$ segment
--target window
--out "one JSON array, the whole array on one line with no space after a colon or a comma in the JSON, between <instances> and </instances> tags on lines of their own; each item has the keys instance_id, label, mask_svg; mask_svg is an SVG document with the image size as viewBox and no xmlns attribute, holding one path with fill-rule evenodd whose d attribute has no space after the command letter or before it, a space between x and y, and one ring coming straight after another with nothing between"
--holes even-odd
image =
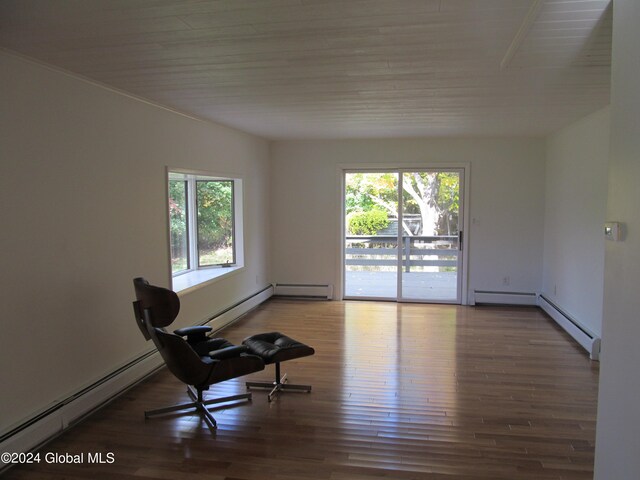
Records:
<instances>
[{"instance_id":1,"label":"window","mask_svg":"<svg viewBox=\"0 0 640 480\"><path fill-rule=\"evenodd\" d=\"M171 271L174 290L182 290L234 271L242 266L241 232L239 228L242 208L241 199L242 179L209 176L173 171L168 172L168 203Z\"/></svg>"},{"instance_id":2,"label":"window","mask_svg":"<svg viewBox=\"0 0 640 480\"><path fill-rule=\"evenodd\" d=\"M233 198L234 194L234 182L230 180L196 180L196 202L198 239L197 243L198 253L198 267L235 264L234 239Z\"/></svg>"},{"instance_id":3,"label":"window","mask_svg":"<svg viewBox=\"0 0 640 480\"><path fill-rule=\"evenodd\" d=\"M172 273L174 273L188 270L190 266L189 259L188 236L188 219L189 213L187 199L187 182L182 180L175 180L169 179L169 203L170 225L171 265Z\"/></svg>"}]
</instances>

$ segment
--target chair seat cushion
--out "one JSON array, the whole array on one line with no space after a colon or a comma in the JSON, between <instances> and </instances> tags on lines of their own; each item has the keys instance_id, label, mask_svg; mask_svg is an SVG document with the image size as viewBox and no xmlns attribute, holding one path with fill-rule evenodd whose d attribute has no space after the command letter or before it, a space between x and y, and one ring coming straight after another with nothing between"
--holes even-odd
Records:
<instances>
[{"instance_id":1,"label":"chair seat cushion","mask_svg":"<svg viewBox=\"0 0 640 480\"><path fill-rule=\"evenodd\" d=\"M316 352L312 347L297 341L279 332L271 332L254 335L246 338L243 342L250 350L254 354L261 357L266 364L276 363L306 356L312 355Z\"/></svg>"},{"instance_id":2,"label":"chair seat cushion","mask_svg":"<svg viewBox=\"0 0 640 480\"><path fill-rule=\"evenodd\" d=\"M209 352L209 358L216 360L220 360L237 357L243 353L247 353L249 350L248 346L243 345L239 346L231 346L214 350Z\"/></svg>"},{"instance_id":3,"label":"chair seat cushion","mask_svg":"<svg viewBox=\"0 0 640 480\"><path fill-rule=\"evenodd\" d=\"M235 346L225 339L221 338L208 339L208 340L191 345L198 355L202 357L209 357L210 352L217 350Z\"/></svg>"}]
</instances>

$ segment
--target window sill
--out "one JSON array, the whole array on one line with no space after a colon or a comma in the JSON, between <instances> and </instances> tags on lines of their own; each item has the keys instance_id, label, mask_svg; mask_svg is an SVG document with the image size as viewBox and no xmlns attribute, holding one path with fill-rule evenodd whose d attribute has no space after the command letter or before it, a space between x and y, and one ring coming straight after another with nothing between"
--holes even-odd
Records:
<instances>
[{"instance_id":1,"label":"window sill","mask_svg":"<svg viewBox=\"0 0 640 480\"><path fill-rule=\"evenodd\" d=\"M172 287L175 292L180 293L185 293L186 291L194 289L219 280L241 270L244 266L235 266L231 267L208 268L197 270L179 275L172 278Z\"/></svg>"}]
</instances>

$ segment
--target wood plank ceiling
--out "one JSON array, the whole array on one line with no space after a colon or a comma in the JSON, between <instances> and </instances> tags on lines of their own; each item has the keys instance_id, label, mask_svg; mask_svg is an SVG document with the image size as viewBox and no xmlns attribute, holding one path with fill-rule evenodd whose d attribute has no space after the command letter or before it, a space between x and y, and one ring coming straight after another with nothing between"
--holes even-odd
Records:
<instances>
[{"instance_id":1,"label":"wood plank ceiling","mask_svg":"<svg viewBox=\"0 0 640 480\"><path fill-rule=\"evenodd\" d=\"M480 135L545 135L609 103L611 11L610 0L122 0L3 0L0 4L0 46L187 114L228 125L271 139Z\"/></svg>"}]
</instances>

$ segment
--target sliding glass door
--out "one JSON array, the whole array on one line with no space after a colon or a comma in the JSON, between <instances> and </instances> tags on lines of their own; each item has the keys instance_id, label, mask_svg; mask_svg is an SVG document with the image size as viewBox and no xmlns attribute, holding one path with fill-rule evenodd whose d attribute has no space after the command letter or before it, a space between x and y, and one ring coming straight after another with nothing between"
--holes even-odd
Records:
<instances>
[{"instance_id":1,"label":"sliding glass door","mask_svg":"<svg viewBox=\"0 0 640 480\"><path fill-rule=\"evenodd\" d=\"M398 294L398 220L397 216L399 204L398 191L398 174L393 172L355 172L345 174L345 281L345 297L373 298L378 299L396 299Z\"/></svg>"},{"instance_id":2,"label":"sliding glass door","mask_svg":"<svg viewBox=\"0 0 640 480\"><path fill-rule=\"evenodd\" d=\"M415 171L345 172L345 189L344 298L350 298L453 303L460 303L462 278L462 197L464 177L461 169L436 169Z\"/></svg>"},{"instance_id":3,"label":"sliding glass door","mask_svg":"<svg viewBox=\"0 0 640 480\"><path fill-rule=\"evenodd\" d=\"M462 173L458 171L416 171L414 172L402 172L401 231L401 263L402 267L400 299L436 302L460 302L461 239L461 231L458 226L460 221L460 188Z\"/></svg>"}]
</instances>

